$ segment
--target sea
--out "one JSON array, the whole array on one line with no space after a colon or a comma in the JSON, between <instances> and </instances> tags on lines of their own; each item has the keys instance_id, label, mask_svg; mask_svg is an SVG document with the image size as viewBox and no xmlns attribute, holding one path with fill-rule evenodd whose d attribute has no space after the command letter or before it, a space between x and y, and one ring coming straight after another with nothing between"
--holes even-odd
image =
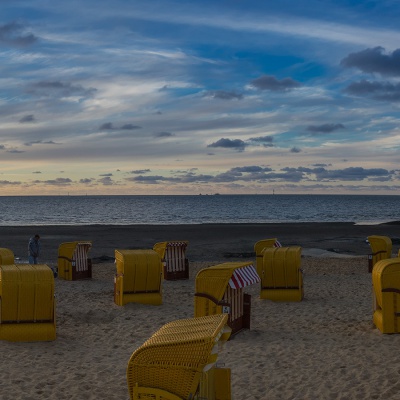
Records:
<instances>
[{"instance_id":1,"label":"sea","mask_svg":"<svg viewBox=\"0 0 400 400\"><path fill-rule=\"evenodd\" d=\"M112 224L110 225L163 224L173 225L178 224L243 223L280 223L313 222L353 222L357 224L376 224L400 220L400 196L388 195L284 195L277 194L262 195L137 195L115 196L111 195L93 196L0 196L0 226L79 225Z\"/></svg>"}]
</instances>

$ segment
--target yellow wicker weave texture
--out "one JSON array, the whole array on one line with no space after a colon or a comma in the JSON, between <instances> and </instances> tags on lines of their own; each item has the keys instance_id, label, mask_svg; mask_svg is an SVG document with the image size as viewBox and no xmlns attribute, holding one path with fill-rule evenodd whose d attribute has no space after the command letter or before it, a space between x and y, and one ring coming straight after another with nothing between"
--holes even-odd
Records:
<instances>
[{"instance_id":1,"label":"yellow wicker weave texture","mask_svg":"<svg viewBox=\"0 0 400 400\"><path fill-rule=\"evenodd\" d=\"M14 254L10 249L6 248L0 248L0 265L9 265L14 264Z\"/></svg>"},{"instance_id":2,"label":"yellow wicker weave texture","mask_svg":"<svg viewBox=\"0 0 400 400\"><path fill-rule=\"evenodd\" d=\"M254 264L250 262L233 262L223 263L200 270L196 276L195 289L195 293L205 294L211 296L218 301L222 300L228 285L230 279L235 269ZM195 317L200 317L208 315L211 315L222 312L221 306L216 305L213 301L201 296L195 296L195 311L194 313Z\"/></svg>"},{"instance_id":3,"label":"yellow wicker weave texture","mask_svg":"<svg viewBox=\"0 0 400 400\"><path fill-rule=\"evenodd\" d=\"M129 392L131 394L135 385L163 389L185 399L196 392L203 369L208 364L216 361L217 355L212 353L215 343L220 339L227 321L227 315L214 315L195 319L178 320L165 325L132 354L128 364L127 373Z\"/></svg>"}]
</instances>

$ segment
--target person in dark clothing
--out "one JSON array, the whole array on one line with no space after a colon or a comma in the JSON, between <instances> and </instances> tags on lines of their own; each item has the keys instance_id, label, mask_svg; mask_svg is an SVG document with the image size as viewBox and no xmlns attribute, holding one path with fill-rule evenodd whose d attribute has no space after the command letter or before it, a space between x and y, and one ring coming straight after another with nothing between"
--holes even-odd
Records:
<instances>
[{"instance_id":1,"label":"person in dark clothing","mask_svg":"<svg viewBox=\"0 0 400 400\"><path fill-rule=\"evenodd\" d=\"M28 246L28 256L29 264L37 264L38 262L38 258L40 254L40 238L39 234L34 235L36 236L30 238Z\"/></svg>"}]
</instances>

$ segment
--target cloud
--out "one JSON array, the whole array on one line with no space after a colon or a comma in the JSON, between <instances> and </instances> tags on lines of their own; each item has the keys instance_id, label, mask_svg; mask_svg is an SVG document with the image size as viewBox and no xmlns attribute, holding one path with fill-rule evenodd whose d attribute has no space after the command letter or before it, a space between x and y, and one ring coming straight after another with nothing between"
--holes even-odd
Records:
<instances>
[{"instance_id":1,"label":"cloud","mask_svg":"<svg viewBox=\"0 0 400 400\"><path fill-rule=\"evenodd\" d=\"M375 100L384 101L391 101L395 102L400 101L400 83L394 84L387 82L373 82L366 80L361 81L352 83L344 91L349 94L363 97L368 96Z\"/></svg>"},{"instance_id":2,"label":"cloud","mask_svg":"<svg viewBox=\"0 0 400 400\"><path fill-rule=\"evenodd\" d=\"M93 182L95 180L91 178L83 178L79 180L79 183L85 184L89 184Z\"/></svg>"},{"instance_id":3,"label":"cloud","mask_svg":"<svg viewBox=\"0 0 400 400\"><path fill-rule=\"evenodd\" d=\"M14 46L23 47L31 45L35 43L39 39L35 35L31 33L23 34L22 31L24 31L24 26L16 22L11 22L11 23L0 25L0 43Z\"/></svg>"},{"instance_id":4,"label":"cloud","mask_svg":"<svg viewBox=\"0 0 400 400\"><path fill-rule=\"evenodd\" d=\"M20 123L35 122L35 120L34 115L30 114L31 115L27 115L23 117L19 120Z\"/></svg>"},{"instance_id":5,"label":"cloud","mask_svg":"<svg viewBox=\"0 0 400 400\"><path fill-rule=\"evenodd\" d=\"M216 99L227 100L231 100L233 99L240 100L243 98L243 94L238 93L231 91L218 90L216 91L209 91L205 93L205 97L211 97Z\"/></svg>"},{"instance_id":6,"label":"cloud","mask_svg":"<svg viewBox=\"0 0 400 400\"><path fill-rule=\"evenodd\" d=\"M265 147L273 147L273 143L272 145L273 140L273 136L262 136L258 137L254 137L249 139L250 142L260 143L261 144Z\"/></svg>"},{"instance_id":7,"label":"cloud","mask_svg":"<svg viewBox=\"0 0 400 400\"><path fill-rule=\"evenodd\" d=\"M31 173L35 174L40 174L43 172L39 171L35 171Z\"/></svg>"},{"instance_id":8,"label":"cloud","mask_svg":"<svg viewBox=\"0 0 400 400\"><path fill-rule=\"evenodd\" d=\"M5 146L4 145L0 145L0 150L4 150L5 148Z\"/></svg>"},{"instance_id":9,"label":"cloud","mask_svg":"<svg viewBox=\"0 0 400 400\"><path fill-rule=\"evenodd\" d=\"M111 173L107 173L105 174L101 174L98 176L109 177L113 176L113 174Z\"/></svg>"},{"instance_id":10,"label":"cloud","mask_svg":"<svg viewBox=\"0 0 400 400\"><path fill-rule=\"evenodd\" d=\"M98 129L103 131L106 130L132 130L141 129L142 127L137 125L129 124L122 125L121 127L115 127L112 122L105 122L107 123L103 123Z\"/></svg>"},{"instance_id":11,"label":"cloud","mask_svg":"<svg viewBox=\"0 0 400 400\"><path fill-rule=\"evenodd\" d=\"M14 149L10 149L12 150L7 150L7 153L17 154L22 153L26 152L25 151Z\"/></svg>"},{"instance_id":12,"label":"cloud","mask_svg":"<svg viewBox=\"0 0 400 400\"><path fill-rule=\"evenodd\" d=\"M117 184L112 180L110 176L106 176L102 178L97 180L100 183L106 186L113 185Z\"/></svg>"},{"instance_id":13,"label":"cloud","mask_svg":"<svg viewBox=\"0 0 400 400\"><path fill-rule=\"evenodd\" d=\"M329 124L315 125L311 125L307 127L307 129L309 132L316 133L330 133L337 130L345 128L343 124L335 124L331 123Z\"/></svg>"},{"instance_id":14,"label":"cloud","mask_svg":"<svg viewBox=\"0 0 400 400\"><path fill-rule=\"evenodd\" d=\"M19 185L23 184L19 181L12 181L4 180L0 180L0 186L18 185Z\"/></svg>"},{"instance_id":15,"label":"cloud","mask_svg":"<svg viewBox=\"0 0 400 400\"><path fill-rule=\"evenodd\" d=\"M175 136L175 134L168 132L158 132L160 133L155 133L154 136L160 138L165 138Z\"/></svg>"},{"instance_id":16,"label":"cloud","mask_svg":"<svg viewBox=\"0 0 400 400\"><path fill-rule=\"evenodd\" d=\"M61 143L57 143L53 141L43 141L39 140L37 141L33 141L24 143L25 146L31 146L37 144L47 144L54 145L58 145Z\"/></svg>"},{"instance_id":17,"label":"cloud","mask_svg":"<svg viewBox=\"0 0 400 400\"><path fill-rule=\"evenodd\" d=\"M34 183L43 183L47 185L56 186L70 186L70 185L72 182L72 180L68 178L58 178L51 180L47 180L41 181L39 180L35 180Z\"/></svg>"},{"instance_id":18,"label":"cloud","mask_svg":"<svg viewBox=\"0 0 400 400\"><path fill-rule=\"evenodd\" d=\"M216 142L212 143L206 147L214 147L214 148L218 147L235 149L239 151L243 151L247 145L243 140L239 139L235 139L221 138Z\"/></svg>"},{"instance_id":19,"label":"cloud","mask_svg":"<svg viewBox=\"0 0 400 400\"><path fill-rule=\"evenodd\" d=\"M140 170L136 170L130 171L130 173L135 174L142 174L152 171L149 169L144 169Z\"/></svg>"},{"instance_id":20,"label":"cloud","mask_svg":"<svg viewBox=\"0 0 400 400\"><path fill-rule=\"evenodd\" d=\"M355 53L352 53L340 61L340 64L345 67L355 67L366 73L380 73L381 75L392 76L400 76L400 49L395 50L390 54L384 54L385 49L382 47L377 47L371 48Z\"/></svg>"},{"instance_id":21,"label":"cloud","mask_svg":"<svg viewBox=\"0 0 400 400\"><path fill-rule=\"evenodd\" d=\"M290 149L290 152L293 153L300 153L301 151L301 149L297 147L294 147Z\"/></svg>"},{"instance_id":22,"label":"cloud","mask_svg":"<svg viewBox=\"0 0 400 400\"><path fill-rule=\"evenodd\" d=\"M141 129L142 127L137 125L129 124L124 124L126 125L122 125L119 129L124 130L130 130Z\"/></svg>"},{"instance_id":23,"label":"cloud","mask_svg":"<svg viewBox=\"0 0 400 400\"><path fill-rule=\"evenodd\" d=\"M301 86L301 84L291 78L286 78L279 80L273 76L269 75L263 75L260 77L255 79L250 82L252 86L260 90L281 91L287 91Z\"/></svg>"},{"instance_id":24,"label":"cloud","mask_svg":"<svg viewBox=\"0 0 400 400\"><path fill-rule=\"evenodd\" d=\"M78 84L73 84L68 82L56 81L40 81L40 82L33 84L28 88L27 92L34 95L42 97L58 97L62 98L75 97L92 97L98 90L94 88L85 88Z\"/></svg>"}]
</instances>

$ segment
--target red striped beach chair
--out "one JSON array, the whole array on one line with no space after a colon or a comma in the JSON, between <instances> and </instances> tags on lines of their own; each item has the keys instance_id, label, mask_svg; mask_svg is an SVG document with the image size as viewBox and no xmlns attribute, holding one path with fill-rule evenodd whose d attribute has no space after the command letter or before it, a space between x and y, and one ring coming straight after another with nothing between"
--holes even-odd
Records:
<instances>
[{"instance_id":1,"label":"red striped beach chair","mask_svg":"<svg viewBox=\"0 0 400 400\"><path fill-rule=\"evenodd\" d=\"M228 324L232 330L232 335L244 329L250 329L251 299L251 295L244 292L244 288L250 285L261 282L252 262L228 262L200 270L196 277L195 290L195 317L225 313L229 314Z\"/></svg>"},{"instance_id":2,"label":"red striped beach chair","mask_svg":"<svg viewBox=\"0 0 400 400\"><path fill-rule=\"evenodd\" d=\"M169 280L189 279L189 262L186 256L186 249L188 245L189 241L168 241L166 242L158 242L153 246L153 250L157 252L160 256L162 260L164 267L164 279Z\"/></svg>"},{"instance_id":3,"label":"red striped beach chair","mask_svg":"<svg viewBox=\"0 0 400 400\"><path fill-rule=\"evenodd\" d=\"M68 242L60 244L58 251L58 276L63 279L70 280L88 279L92 277L92 264L91 259L88 258L88 253L92 246L92 242L86 241L76 241L72 242Z\"/></svg>"}]
</instances>

